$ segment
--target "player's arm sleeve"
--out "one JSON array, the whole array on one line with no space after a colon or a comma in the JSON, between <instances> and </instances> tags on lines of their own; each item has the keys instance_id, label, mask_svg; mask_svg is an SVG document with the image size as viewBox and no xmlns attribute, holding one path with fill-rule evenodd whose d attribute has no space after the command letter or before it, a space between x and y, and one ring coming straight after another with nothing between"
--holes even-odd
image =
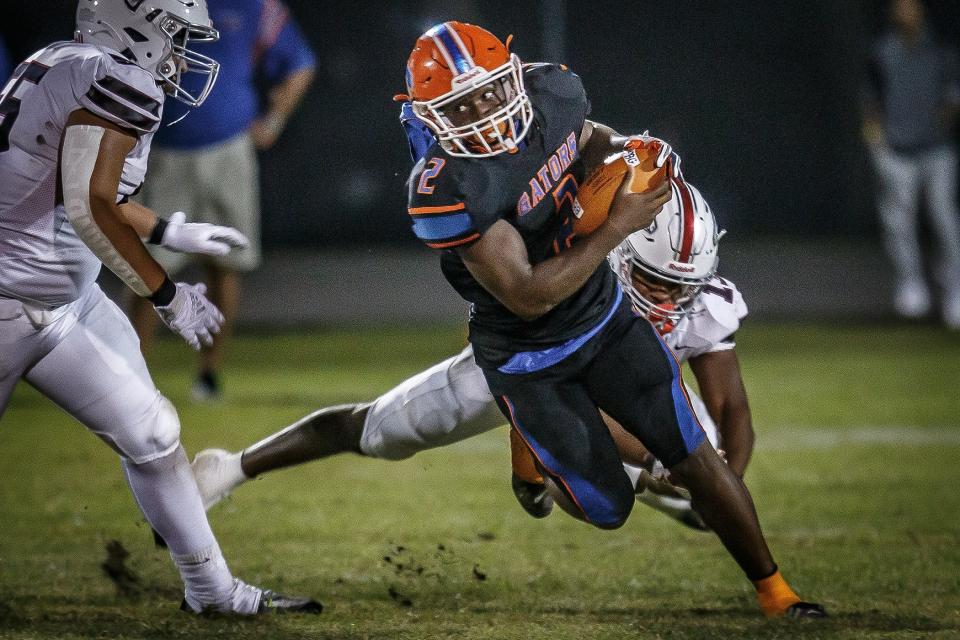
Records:
<instances>
[{"instance_id":1,"label":"player's arm sleeve","mask_svg":"<svg viewBox=\"0 0 960 640\"><path fill-rule=\"evenodd\" d=\"M156 300L158 304L167 304L176 290L163 270L151 257L141 242L137 232L124 217L116 201L117 190L126 156L137 142L134 134L84 110L71 114L63 135L60 168L63 202L67 217L79 237L99 259L138 295ZM162 298L154 298L159 291Z\"/></svg>"},{"instance_id":2,"label":"player's arm sleeve","mask_svg":"<svg viewBox=\"0 0 960 640\"><path fill-rule=\"evenodd\" d=\"M270 84L278 84L295 72L315 67L316 61L314 53L284 3L279 0L263 0L256 50L259 67Z\"/></svg>"},{"instance_id":3,"label":"player's arm sleeve","mask_svg":"<svg viewBox=\"0 0 960 640\"><path fill-rule=\"evenodd\" d=\"M701 354L733 350L736 346L736 333L741 326L741 322L749 311L740 291L733 282L717 276L700 295L705 296L705 313L691 320L702 325L701 333L711 346L690 353L691 358ZM717 287L714 292L709 289L713 286Z\"/></svg>"},{"instance_id":4,"label":"player's arm sleeve","mask_svg":"<svg viewBox=\"0 0 960 640\"><path fill-rule=\"evenodd\" d=\"M154 132L160 123L165 95L147 71L124 60L106 54L83 61L74 76L74 91L79 104L88 111L122 128L140 134Z\"/></svg>"},{"instance_id":5,"label":"player's arm sleeve","mask_svg":"<svg viewBox=\"0 0 960 640\"><path fill-rule=\"evenodd\" d=\"M408 212L411 218L412 229L417 238L433 249L447 249L469 246L478 240L489 225L480 225L462 202L452 202L445 204L437 204L413 206L408 207Z\"/></svg>"}]
</instances>

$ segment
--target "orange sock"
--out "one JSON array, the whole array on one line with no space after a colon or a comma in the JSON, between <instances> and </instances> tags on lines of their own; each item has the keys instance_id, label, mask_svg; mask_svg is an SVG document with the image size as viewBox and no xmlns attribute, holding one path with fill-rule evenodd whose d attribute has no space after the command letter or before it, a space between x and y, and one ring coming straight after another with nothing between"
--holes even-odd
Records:
<instances>
[{"instance_id":1,"label":"orange sock","mask_svg":"<svg viewBox=\"0 0 960 640\"><path fill-rule=\"evenodd\" d=\"M511 453L513 472L520 479L530 483L538 483L542 484L544 481L536 466L531 452L519 433L511 426L510 433Z\"/></svg>"},{"instance_id":2,"label":"orange sock","mask_svg":"<svg viewBox=\"0 0 960 640\"><path fill-rule=\"evenodd\" d=\"M757 596L760 607L765 616L772 617L784 615L789 607L801 600L783 578L778 569L770 576L753 582L757 592Z\"/></svg>"}]
</instances>

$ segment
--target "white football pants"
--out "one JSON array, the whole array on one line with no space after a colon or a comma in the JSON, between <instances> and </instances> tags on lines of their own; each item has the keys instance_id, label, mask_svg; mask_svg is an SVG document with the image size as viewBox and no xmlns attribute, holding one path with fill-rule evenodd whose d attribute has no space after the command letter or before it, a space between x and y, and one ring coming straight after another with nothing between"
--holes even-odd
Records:
<instances>
[{"instance_id":1,"label":"white football pants","mask_svg":"<svg viewBox=\"0 0 960 640\"><path fill-rule=\"evenodd\" d=\"M15 383L22 378L82 423L122 456L137 465L171 454L179 444L179 423L175 410L156 388L146 368L135 332L124 314L103 293L97 285L93 285L77 300L54 310L0 297L0 417L4 411Z\"/></svg>"},{"instance_id":2,"label":"white football pants","mask_svg":"<svg viewBox=\"0 0 960 640\"><path fill-rule=\"evenodd\" d=\"M15 384L22 378L74 417L120 454L126 476L139 506L152 526L165 538L186 586L186 596L193 604L204 605L229 601L235 585L207 521L197 486L179 441L180 427L178 416L171 403L157 389L148 373L134 330L121 310L95 285L90 286L78 300L58 308L50 309L0 297L0 418L4 412Z\"/></svg>"}]
</instances>

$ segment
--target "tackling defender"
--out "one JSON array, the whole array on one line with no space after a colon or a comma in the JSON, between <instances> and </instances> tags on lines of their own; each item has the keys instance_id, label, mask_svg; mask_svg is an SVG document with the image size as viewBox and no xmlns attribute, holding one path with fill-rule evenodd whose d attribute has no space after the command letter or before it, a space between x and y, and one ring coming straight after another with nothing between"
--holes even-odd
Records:
<instances>
[{"instance_id":1,"label":"tackling defender","mask_svg":"<svg viewBox=\"0 0 960 640\"><path fill-rule=\"evenodd\" d=\"M408 63L407 85L415 114L437 138L414 170L409 183L414 232L430 246L443 250L442 267L447 280L472 304L470 330L472 356L497 403L568 510L594 525L612 529L623 524L633 504L633 485L622 470L619 453L598 409L606 411L645 445L688 487L705 522L716 532L758 590L760 605L766 615L825 616L821 606L800 601L782 578L767 549L750 498L741 481L711 448L687 401L677 364L650 324L633 314L604 259L629 233L648 227L673 190L684 192L677 173L647 193L629 193L625 179L606 220L592 235L574 240L572 220L577 210L577 190L585 169L628 142L608 128L584 120L589 107L579 79L561 66L521 64L492 34L471 25L444 22L420 37ZM233 468L259 473L257 458L277 444L291 452L286 465L351 448L350 407L321 411L229 461ZM463 386L468 405L482 410L490 406L468 352L419 376L427 391L442 396ZM339 421L344 439L310 437L315 425ZM475 427L462 421L456 401L455 424L463 424L463 434ZM669 163L669 147L665 147L657 166Z\"/></svg>"},{"instance_id":2,"label":"tackling defender","mask_svg":"<svg viewBox=\"0 0 960 640\"><path fill-rule=\"evenodd\" d=\"M120 455L123 471L143 515L169 544L171 555L186 587L182 609L197 613L207 610L248 615L274 611L320 611L320 604L305 598L291 598L247 584L232 575L211 530L180 439L180 425L175 408L153 385L129 321L94 282L104 263L137 294L151 301L166 325L196 349L210 342L224 320L218 309L204 297L204 287L172 282L148 253L141 239L178 251L221 255L247 242L235 229L158 218L152 211L128 201L144 180L150 146L167 93L194 107L202 103L214 84L218 63L190 49L190 42L217 39L203 0L79 0L75 42L54 42L22 62L0 94L0 416L18 380L24 379L90 429ZM200 91L192 93L183 87L180 77L189 71L207 77Z\"/></svg>"}]
</instances>

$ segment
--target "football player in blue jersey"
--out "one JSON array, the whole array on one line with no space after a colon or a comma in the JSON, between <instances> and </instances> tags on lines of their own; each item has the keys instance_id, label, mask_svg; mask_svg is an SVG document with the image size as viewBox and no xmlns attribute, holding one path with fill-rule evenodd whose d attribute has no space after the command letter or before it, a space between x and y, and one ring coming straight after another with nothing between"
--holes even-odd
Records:
<instances>
[{"instance_id":1,"label":"football player in blue jersey","mask_svg":"<svg viewBox=\"0 0 960 640\"><path fill-rule=\"evenodd\" d=\"M585 238L574 235L578 186L584 181L585 165L624 148L627 139L586 119L590 106L579 78L561 65L526 65L491 33L473 25L446 21L420 36L407 62L407 92L415 114L437 138L410 174L408 209L415 234L429 246L441 250L441 268L449 283L471 304L470 339L475 358L500 409L531 452L557 501L583 520L603 529L622 526L634 503L633 486L623 468L617 447L601 416L601 409L641 442L689 490L705 523L715 532L757 588L761 607L767 615L823 616L822 606L800 601L781 576L764 540L749 492L708 443L684 390L678 363L651 324L632 311L606 262L607 255L633 232L647 227L670 197L678 171L646 191L631 193L631 180L625 178L604 222ZM670 154L660 155L656 166L671 165Z\"/></svg>"}]
</instances>

